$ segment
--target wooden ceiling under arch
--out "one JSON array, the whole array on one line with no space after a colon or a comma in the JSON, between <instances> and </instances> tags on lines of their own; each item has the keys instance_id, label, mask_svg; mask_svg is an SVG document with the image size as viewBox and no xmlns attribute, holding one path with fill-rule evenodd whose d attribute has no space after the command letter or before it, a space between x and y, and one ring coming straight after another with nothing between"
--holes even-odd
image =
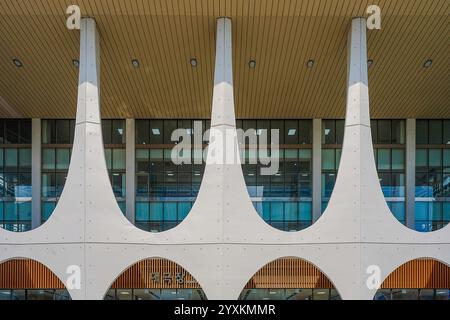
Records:
<instances>
[{"instance_id":1,"label":"wooden ceiling under arch","mask_svg":"<svg viewBox=\"0 0 450 320\"><path fill-rule=\"evenodd\" d=\"M450 118L450 49L448 36L450 32L450 2L446 0L245 0L41 0L37 1L15 0L1 0L0 5L0 117L71 118L75 117L78 71L71 62L79 56L79 32L66 29L66 8L72 4L79 4L83 15L96 18L101 39L101 77L102 117L110 118L210 118L214 67L216 18L229 15L233 22L233 51L235 103L237 118L343 118L345 114L347 47L347 36L352 16L367 16L366 9L369 4L379 5L382 11L382 30L368 30L368 56L375 61L369 71L372 118ZM23 62L23 68L17 68L11 61L16 58ZM136 58L141 62L138 70L132 67L131 60ZM195 56L199 65L194 69L188 61ZM310 58L316 62L312 70L305 67ZM256 69L249 69L248 61L256 59ZM422 67L427 59L434 60L431 68Z\"/></svg>"},{"instance_id":2,"label":"wooden ceiling under arch","mask_svg":"<svg viewBox=\"0 0 450 320\"><path fill-rule=\"evenodd\" d=\"M255 273L245 286L246 289L257 288L335 288L330 280L316 267L307 261L295 258L283 258L271 262ZM137 288L200 288L200 286L188 271L171 261L164 259L148 259L136 263L121 274L112 284L110 288L122 288L126 289ZM381 288L411 288L448 289L450 285L450 267L436 260L430 259L417 259L405 263L390 274L384 281ZM64 284L46 267L38 262L27 259L15 259L0 264L0 289L64 289ZM178 273L184 275L182 284L173 279ZM171 282L164 282L164 274L170 275ZM152 278L153 273L159 277L156 283Z\"/></svg>"}]
</instances>

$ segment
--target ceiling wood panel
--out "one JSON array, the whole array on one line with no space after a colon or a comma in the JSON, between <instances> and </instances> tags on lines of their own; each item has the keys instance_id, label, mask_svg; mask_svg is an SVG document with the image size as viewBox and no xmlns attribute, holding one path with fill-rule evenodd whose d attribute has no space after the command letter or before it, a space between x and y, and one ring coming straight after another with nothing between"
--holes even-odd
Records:
<instances>
[{"instance_id":1,"label":"ceiling wood panel","mask_svg":"<svg viewBox=\"0 0 450 320\"><path fill-rule=\"evenodd\" d=\"M75 116L78 72L71 62L79 56L79 32L66 30L66 7L71 4L80 4L83 15L95 17L101 38L101 80L102 114L104 118L209 118L212 98L215 52L215 20L222 15L233 19L233 52L236 113L239 118L341 118L345 116L347 45L347 36L352 17L365 15L366 6L373 3L382 8L382 30L368 32L368 56L375 61L369 72L371 110L373 118L450 118L450 52L448 35L450 31L450 2L446 0L369 0L245 0L41 0L37 1L15 0L0 0L0 117L71 118ZM23 61L23 68L16 68L12 61L15 57ZM422 68L426 59L433 59L433 66L428 69ZM247 64L252 58L257 61L257 69L250 69ZM130 61L135 58L140 61L140 69L133 68ZM315 59L314 69L305 68L309 59ZM197 58L198 66L194 69L190 64L190 58Z\"/></svg>"}]
</instances>

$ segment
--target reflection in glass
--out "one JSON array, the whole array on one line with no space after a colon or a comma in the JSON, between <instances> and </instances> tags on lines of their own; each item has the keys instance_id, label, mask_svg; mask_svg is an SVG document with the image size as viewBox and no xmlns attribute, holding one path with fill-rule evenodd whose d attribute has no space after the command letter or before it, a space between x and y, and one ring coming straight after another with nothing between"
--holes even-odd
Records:
<instances>
[{"instance_id":1,"label":"reflection in glass","mask_svg":"<svg viewBox=\"0 0 450 320\"><path fill-rule=\"evenodd\" d=\"M419 148L416 151L416 160L415 213L415 229L420 232L428 232L437 230L447 225L450 221L450 202L448 198L450 194L450 149L439 149L434 147L429 149Z\"/></svg>"}]
</instances>

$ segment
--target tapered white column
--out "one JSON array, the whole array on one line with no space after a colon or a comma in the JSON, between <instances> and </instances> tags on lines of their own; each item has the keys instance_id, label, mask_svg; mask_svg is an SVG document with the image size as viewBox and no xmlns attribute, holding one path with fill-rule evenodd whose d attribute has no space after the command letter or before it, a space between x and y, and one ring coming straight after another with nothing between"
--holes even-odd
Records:
<instances>
[{"instance_id":1,"label":"tapered white column","mask_svg":"<svg viewBox=\"0 0 450 320\"><path fill-rule=\"evenodd\" d=\"M322 177L321 179L322 173L322 119L313 119L313 139L312 162L312 219L314 223L321 217L322 211Z\"/></svg>"},{"instance_id":2,"label":"tapered white column","mask_svg":"<svg viewBox=\"0 0 450 320\"><path fill-rule=\"evenodd\" d=\"M32 119L32 229L38 228L41 224L41 159L41 119Z\"/></svg>"},{"instance_id":3,"label":"tapered white column","mask_svg":"<svg viewBox=\"0 0 450 320\"><path fill-rule=\"evenodd\" d=\"M416 119L407 119L406 122L406 218L406 222L408 227L414 230L415 228L415 186L416 164Z\"/></svg>"},{"instance_id":4,"label":"tapered white column","mask_svg":"<svg viewBox=\"0 0 450 320\"><path fill-rule=\"evenodd\" d=\"M353 18L348 37L348 44L347 95L345 131L342 154L339 171L333 193L325 213L328 223L334 224L340 228L346 240L355 243L353 254L342 258L358 267L353 273L351 281L346 281L339 291L344 299L371 299L371 293L366 286L366 266L363 260L364 252L360 244L366 240L366 233L370 228L373 220L377 219L375 212L386 206L379 182L374 159L370 125L367 58L366 37L366 21L362 18ZM335 229L332 233L338 233Z\"/></svg>"},{"instance_id":5,"label":"tapered white column","mask_svg":"<svg viewBox=\"0 0 450 320\"><path fill-rule=\"evenodd\" d=\"M129 221L134 224L135 220L135 119L126 119L126 216Z\"/></svg>"}]
</instances>

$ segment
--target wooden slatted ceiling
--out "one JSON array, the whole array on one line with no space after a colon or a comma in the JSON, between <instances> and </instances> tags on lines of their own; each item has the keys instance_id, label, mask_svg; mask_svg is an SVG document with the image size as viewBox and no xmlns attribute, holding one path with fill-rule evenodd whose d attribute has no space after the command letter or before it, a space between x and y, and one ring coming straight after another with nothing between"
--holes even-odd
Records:
<instances>
[{"instance_id":1,"label":"wooden slatted ceiling","mask_svg":"<svg viewBox=\"0 0 450 320\"><path fill-rule=\"evenodd\" d=\"M303 260L294 258L283 258L270 263L257 272L247 284L246 288L333 288L333 285L321 271L313 265ZM195 279L185 270L175 263L164 259L151 259L141 261L128 269L116 279L110 288L165 288L169 289L178 288L201 288ZM382 288L430 288L450 288L450 267L432 259L419 259L408 262L397 269L383 282ZM11 260L0 265L0 289L43 289L47 288L58 289L64 289L63 283L46 267L36 261L20 259L22 260ZM175 280L168 282L163 281L164 273L170 273L172 279L178 272L185 275L183 284L178 284ZM152 281L152 273L158 274L160 278L159 282Z\"/></svg>"},{"instance_id":2,"label":"wooden slatted ceiling","mask_svg":"<svg viewBox=\"0 0 450 320\"><path fill-rule=\"evenodd\" d=\"M270 263L258 271L246 285L245 288L249 289L254 288L271 288L275 289L282 288L334 288L333 284L328 279L319 269L307 261L298 259L287 258L277 260Z\"/></svg>"},{"instance_id":3,"label":"wooden slatted ceiling","mask_svg":"<svg viewBox=\"0 0 450 320\"><path fill-rule=\"evenodd\" d=\"M442 263L434 260L414 260L404 264L395 271L382 283L382 288L408 288L412 289L419 288L427 288L431 289L434 288L446 289L450 288L450 268Z\"/></svg>"},{"instance_id":4,"label":"wooden slatted ceiling","mask_svg":"<svg viewBox=\"0 0 450 320\"><path fill-rule=\"evenodd\" d=\"M165 259L152 259L150 260L144 260L139 262L128 269L118 277L112 285L111 288L115 289L120 288L124 289L135 288L146 288L151 289L160 288L165 289L188 288L200 288L198 283L191 274L185 271L182 267L175 263ZM177 282L176 278L177 274L183 274L182 283ZM152 274L156 274L157 280L152 279Z\"/></svg>"},{"instance_id":5,"label":"wooden slatted ceiling","mask_svg":"<svg viewBox=\"0 0 450 320\"><path fill-rule=\"evenodd\" d=\"M450 118L450 77L449 30L450 1L446 0L277 0L45 0L36 1L16 0L1 0L0 5L0 117L74 118L76 105L77 71L70 62L79 56L79 32L67 30L65 26L65 10L69 4L79 4L83 14L96 18L101 38L101 71L102 113L105 118L210 118L215 47L215 19L220 16L230 16L233 21L233 45L236 112L239 118L342 118L345 114L345 88L347 53L347 35L352 16L364 16L368 4L378 4L382 10L382 30L368 32L368 56L375 61L369 72L372 113L373 118ZM12 63L12 58L19 58L25 67L18 69ZM141 67L136 70L130 65L133 58L140 59ZM429 58L434 59L432 68L424 69L422 64ZM311 57L317 62L313 69L306 69L306 63ZM188 62L192 56L198 59L198 68L192 68ZM248 68L249 59L257 59L257 69Z\"/></svg>"},{"instance_id":6,"label":"wooden slatted ceiling","mask_svg":"<svg viewBox=\"0 0 450 320\"><path fill-rule=\"evenodd\" d=\"M65 287L63 283L44 265L34 260L17 259L15 260L10 260L4 263L0 264L0 289L64 289Z\"/></svg>"}]
</instances>

